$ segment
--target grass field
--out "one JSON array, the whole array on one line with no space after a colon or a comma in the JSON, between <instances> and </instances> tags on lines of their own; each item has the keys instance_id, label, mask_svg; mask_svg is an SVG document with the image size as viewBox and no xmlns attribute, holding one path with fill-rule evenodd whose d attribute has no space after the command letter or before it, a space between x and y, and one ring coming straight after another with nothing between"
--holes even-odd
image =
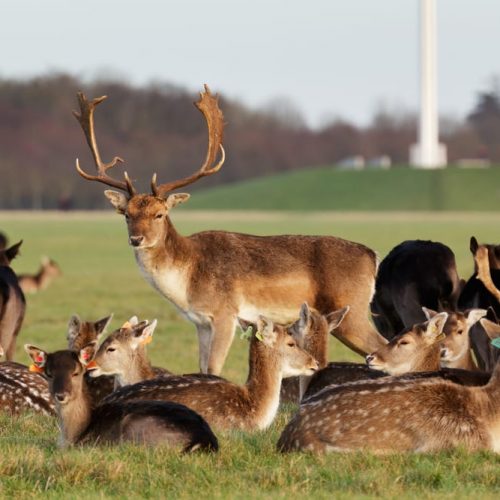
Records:
<instances>
[{"instance_id":1,"label":"grass field","mask_svg":"<svg viewBox=\"0 0 500 500\"><path fill-rule=\"evenodd\" d=\"M57 432L54 420L28 414L16 419L0 415L0 496L22 498L45 496L49 498L113 498L161 497L176 498L295 498L307 496L322 498L352 495L358 497L392 497L495 498L500 492L500 457L488 453L468 454L461 450L435 455L397 455L382 457L361 453L315 457L307 454L279 455L274 450L275 443L293 408L282 412L269 430L252 435L237 433L219 434L221 449L217 456L178 456L166 450L123 446L110 449L79 449L60 451L55 446ZM66 323L72 313L79 313L83 318L96 319L114 312L113 328L133 314L160 321L149 351L154 364L165 366L178 373L197 370L197 343L194 327L179 317L174 308L149 287L140 276L126 239L125 223L115 214L13 214L0 212L0 230L7 232L12 240L24 239L22 256L14 263L18 272L35 271L41 254L49 255L61 265L64 275L43 293L28 297L28 313L18 344L18 362L28 362L21 346L28 341L51 350L65 347ZM498 241L499 213L371 213L194 212L178 209L174 220L183 234L210 228L216 228L263 234L284 233L332 234L362 242L377 250L381 258L394 245L407 238L435 239L447 243L455 251L461 275L468 277L473 266L467 245L472 233L481 241ZM224 371L226 377L243 383L247 370L247 345L237 335ZM331 340L331 359L359 359L336 341Z\"/></svg>"},{"instance_id":2,"label":"grass field","mask_svg":"<svg viewBox=\"0 0 500 500\"><path fill-rule=\"evenodd\" d=\"M500 207L500 168L494 167L487 169L463 169L450 167L445 169L431 170L412 169L408 167L399 167L387 170L342 171L329 166L303 169L277 175L273 175L205 190L196 193L186 206L192 209L230 209L315 211L320 210L347 210L364 211L369 210L392 211L410 210L453 211L498 211Z\"/></svg>"}]
</instances>

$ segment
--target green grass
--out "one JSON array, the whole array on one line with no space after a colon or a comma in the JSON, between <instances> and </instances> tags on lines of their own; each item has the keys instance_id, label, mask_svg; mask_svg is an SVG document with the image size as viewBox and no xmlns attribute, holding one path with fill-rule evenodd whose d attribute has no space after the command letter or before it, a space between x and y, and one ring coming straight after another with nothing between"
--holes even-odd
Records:
<instances>
[{"instance_id":1,"label":"green grass","mask_svg":"<svg viewBox=\"0 0 500 500\"><path fill-rule=\"evenodd\" d=\"M37 497L42 494L50 498L98 497L239 498L295 498L307 496L327 498L351 495L358 497L395 497L492 498L500 494L500 458L490 453L469 454L461 450L435 455L397 455L382 457L361 453L317 457L307 454L278 455L274 450L275 442L294 408L287 408L267 431L251 435L239 433L218 434L221 447L219 455L178 456L164 449L147 449L131 446L61 450L56 449L57 428L53 419L31 415L15 418L0 415L0 497ZM13 240L24 238L23 253L14 264L19 273L37 268L39 255L46 254L58 261L65 274L43 293L28 297L28 313L18 342L17 361L28 362L21 345L29 341L51 350L65 347L66 323L72 313L79 313L83 318L96 319L114 312L113 328L133 314L146 318L158 318L159 324L150 352L154 364L165 366L178 373L197 370L197 342L194 327L179 317L174 308L147 285L140 275L126 240L125 223L111 212L105 215L0 214L0 229L8 233ZM321 213L196 213L178 209L174 220L183 234L209 228L216 228L263 234L286 233L333 234L365 243L378 251L381 256L403 239L420 237L444 241L456 252L460 273L467 278L473 266L468 250L468 239L472 233L481 241L498 241L499 214ZM243 383L247 370L247 344L237 336L224 371L226 377ZM360 359L332 339L330 359Z\"/></svg>"},{"instance_id":2,"label":"green grass","mask_svg":"<svg viewBox=\"0 0 500 500\"><path fill-rule=\"evenodd\" d=\"M197 192L186 206L195 209L241 209L274 210L420 210L451 210L498 211L500 207L500 168L494 167L487 169L469 169L449 168L441 170L426 171L402 167L386 170L342 171L329 167L303 169L278 175L274 175Z\"/></svg>"}]
</instances>

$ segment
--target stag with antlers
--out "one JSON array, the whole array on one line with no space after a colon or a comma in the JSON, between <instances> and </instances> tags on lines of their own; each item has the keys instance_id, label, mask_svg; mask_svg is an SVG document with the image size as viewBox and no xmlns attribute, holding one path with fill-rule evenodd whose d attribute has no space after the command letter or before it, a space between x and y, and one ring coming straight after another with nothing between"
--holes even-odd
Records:
<instances>
[{"instance_id":1,"label":"stag with antlers","mask_svg":"<svg viewBox=\"0 0 500 500\"><path fill-rule=\"evenodd\" d=\"M349 305L351 312L336 333L337 337L362 355L374 351L386 342L373 327L368 318L369 304L373 292L377 264L375 253L364 245L329 236L258 236L222 231L205 231L186 237L177 232L169 216L171 209L189 199L189 194L172 192L218 172L225 160L223 141L224 118L216 97L206 86L196 106L205 118L208 129L208 152L200 169L188 177L159 185L155 173L151 179L151 194L137 194L127 172L122 180L110 177L107 171L124 160L116 156L109 164L102 161L96 141L94 127L94 109L104 100L104 96L89 101L82 93L78 94L80 112L74 112L83 130L97 168L95 175L84 172L77 159L76 169L85 179L102 183L118 190L106 190L105 194L117 211L126 217L130 244L133 248L137 262L147 281L196 325L199 338L201 372L216 374L220 373L232 342L238 317L255 322L260 312L276 322L286 323L295 319L301 304L306 301L322 313Z\"/></svg>"}]
</instances>

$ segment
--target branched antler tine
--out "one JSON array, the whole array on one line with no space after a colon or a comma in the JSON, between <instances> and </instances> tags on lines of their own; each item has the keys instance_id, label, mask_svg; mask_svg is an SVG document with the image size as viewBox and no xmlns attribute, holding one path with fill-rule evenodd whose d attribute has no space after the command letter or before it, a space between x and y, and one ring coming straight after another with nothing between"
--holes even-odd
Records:
<instances>
[{"instance_id":1,"label":"branched antler tine","mask_svg":"<svg viewBox=\"0 0 500 500\"><path fill-rule=\"evenodd\" d=\"M88 101L86 97L81 91L77 94L80 110L81 112L73 111L73 114L80 124L92 154L97 170L97 175L92 175L87 173L80 167L78 159L76 161L76 168L79 174L87 180L97 181L127 192L131 195L136 193L129 178L126 176L125 181L119 181L108 176L107 170L124 161L121 157L116 156L108 163L104 163L101 158L95 137L94 126L94 118L93 118L95 107L105 100L108 96L102 96Z\"/></svg>"},{"instance_id":2,"label":"branched antler tine","mask_svg":"<svg viewBox=\"0 0 500 500\"><path fill-rule=\"evenodd\" d=\"M194 104L204 116L207 124L208 132L208 148L206 157L204 162L198 171L185 178L156 186L156 173L153 177L151 184L152 193L156 196L160 196L174 190L190 184L205 176L211 175L217 172L222 166L225 160L225 152L222 144L223 140L224 120L223 114L218 105L218 96L213 96L210 91L209 87L205 84L205 91L200 93L200 100ZM220 149L221 153L221 158L217 164L213 165L217 158Z\"/></svg>"}]
</instances>

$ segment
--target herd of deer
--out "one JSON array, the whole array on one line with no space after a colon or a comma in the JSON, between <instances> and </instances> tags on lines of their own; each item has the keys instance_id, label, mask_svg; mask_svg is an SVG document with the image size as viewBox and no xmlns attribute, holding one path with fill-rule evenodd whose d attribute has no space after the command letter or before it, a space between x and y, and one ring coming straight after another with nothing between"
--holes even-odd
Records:
<instances>
[{"instance_id":1,"label":"herd of deer","mask_svg":"<svg viewBox=\"0 0 500 500\"><path fill-rule=\"evenodd\" d=\"M106 97L90 100L78 93L80 111L74 113L82 128L97 168L96 175L85 172L77 160L76 167L81 177L111 186L104 194L119 213L125 216L129 237L139 268L148 282L195 325L198 333L200 373L178 375L151 365L146 352L158 321L140 321L135 315L101 342L111 316L92 323L73 316L68 324L67 349L50 353L32 345L24 346L33 363L29 368L12 361L16 339L24 314L23 280L9 267L21 244L0 250L0 343L8 360L0 364L0 408L15 414L28 410L58 416L61 444L132 441L154 445L163 444L188 451L219 449L212 429L251 432L267 428L273 421L282 401L301 404L283 431L277 446L280 451L305 450L320 452L366 449L374 452L433 451L462 446L472 451L486 448L500 453L500 377L499 348L500 282L500 246L482 245L470 239L476 270L467 283L459 279L452 250L439 243L414 240L397 245L378 266L376 254L364 245L329 236L259 236L211 230L184 237L177 232L168 214L175 206L188 200L189 194L172 192L218 171L224 162L223 134L224 120L216 97L206 88L196 105L206 120L209 135L207 157L197 172L185 178L160 185L153 174L150 194L138 194L126 171L122 181L109 176L107 171L123 160L117 156L107 164L101 158L94 131L94 110ZM239 323L249 341L248 379L242 387L219 376ZM367 359L365 364L328 362L328 341L330 334ZM24 289L41 287L44 277L24 278Z\"/></svg>"}]
</instances>

